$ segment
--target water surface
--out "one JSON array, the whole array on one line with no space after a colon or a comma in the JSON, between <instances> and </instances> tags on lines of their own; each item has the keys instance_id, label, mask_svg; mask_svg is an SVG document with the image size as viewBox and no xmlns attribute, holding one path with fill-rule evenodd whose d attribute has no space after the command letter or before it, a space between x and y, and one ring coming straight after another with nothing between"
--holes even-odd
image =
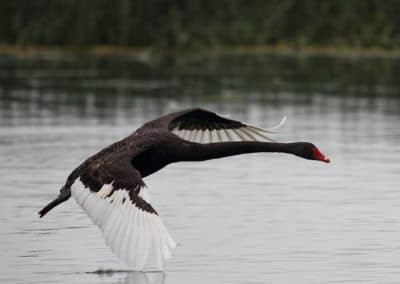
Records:
<instances>
[{"instance_id":1,"label":"water surface","mask_svg":"<svg viewBox=\"0 0 400 284\"><path fill-rule=\"evenodd\" d=\"M378 59L253 56L153 59L129 57L104 57L68 55L60 58L31 58L0 57L0 178L2 182L0 194L0 283L398 283L400 279L400 193L398 189L400 169L400 86L397 77L400 62L392 59ZM312 141L333 161L329 165L281 154L252 154L199 163L180 163L172 165L145 180L151 191L155 207L179 244L165 273L128 273L105 245L100 233L72 199L39 220L36 212L55 196L70 171L87 157L110 143L129 134L146 121L165 113L193 106L208 108L246 122L265 127L274 126L285 114L288 120L276 138L285 141Z\"/></svg>"}]
</instances>

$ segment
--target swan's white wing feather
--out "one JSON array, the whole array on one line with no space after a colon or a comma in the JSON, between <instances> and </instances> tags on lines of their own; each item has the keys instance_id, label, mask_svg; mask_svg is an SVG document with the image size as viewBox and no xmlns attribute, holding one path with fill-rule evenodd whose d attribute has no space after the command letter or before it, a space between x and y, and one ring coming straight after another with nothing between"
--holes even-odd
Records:
<instances>
[{"instance_id":1,"label":"swan's white wing feather","mask_svg":"<svg viewBox=\"0 0 400 284\"><path fill-rule=\"evenodd\" d=\"M105 237L106 242L117 256L121 258L131 269L139 271L163 271L167 260L171 257L171 251L177 245L172 239L158 214L146 200L151 200L146 189L140 189L140 194L135 195L133 199L129 191L123 189L115 190L112 189L112 184L106 184L97 192L93 192L79 180L76 180L71 189L71 193L81 207L100 229Z\"/></svg>"},{"instance_id":2,"label":"swan's white wing feather","mask_svg":"<svg viewBox=\"0 0 400 284\"><path fill-rule=\"evenodd\" d=\"M275 133L275 130L282 126L286 119L284 116L279 124L271 128L265 129L242 122L230 119L209 111L199 109L195 109L184 113L180 116L175 117L169 124L168 129L181 138L188 141L198 143L215 143L233 141L244 141L277 142L270 137Z\"/></svg>"}]
</instances>

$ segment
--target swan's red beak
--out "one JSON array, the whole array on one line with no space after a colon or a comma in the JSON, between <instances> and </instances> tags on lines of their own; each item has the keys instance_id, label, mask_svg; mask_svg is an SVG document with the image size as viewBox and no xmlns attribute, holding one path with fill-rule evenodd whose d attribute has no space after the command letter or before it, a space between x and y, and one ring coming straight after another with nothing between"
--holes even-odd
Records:
<instances>
[{"instance_id":1,"label":"swan's red beak","mask_svg":"<svg viewBox=\"0 0 400 284\"><path fill-rule=\"evenodd\" d=\"M320 152L318 148L314 146L313 148L312 146L312 150L314 155L315 160L324 161L322 162L330 163L330 159L326 156Z\"/></svg>"}]
</instances>

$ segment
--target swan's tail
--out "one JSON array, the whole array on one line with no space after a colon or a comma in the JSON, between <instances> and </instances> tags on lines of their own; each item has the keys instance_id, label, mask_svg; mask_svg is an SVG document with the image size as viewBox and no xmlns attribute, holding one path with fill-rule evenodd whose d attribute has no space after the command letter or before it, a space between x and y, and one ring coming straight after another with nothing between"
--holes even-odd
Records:
<instances>
[{"instance_id":1,"label":"swan's tail","mask_svg":"<svg viewBox=\"0 0 400 284\"><path fill-rule=\"evenodd\" d=\"M61 189L59 194L57 198L56 198L47 205L41 210L38 212L41 219L44 215L45 215L52 209L61 203L69 199L71 195L71 191L70 188L66 188L64 185Z\"/></svg>"}]
</instances>

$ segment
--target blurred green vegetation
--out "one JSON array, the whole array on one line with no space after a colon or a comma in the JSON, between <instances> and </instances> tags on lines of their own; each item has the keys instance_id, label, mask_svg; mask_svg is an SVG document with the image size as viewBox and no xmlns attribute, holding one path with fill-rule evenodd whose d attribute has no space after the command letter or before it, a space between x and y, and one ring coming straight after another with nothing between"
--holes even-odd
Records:
<instances>
[{"instance_id":1,"label":"blurred green vegetation","mask_svg":"<svg viewBox=\"0 0 400 284\"><path fill-rule=\"evenodd\" d=\"M186 0L122 0L116 1L100 0L15 0L13 1L0 1L0 44L76 46L109 45L139 47L190 48L249 45L265 45L286 44L296 46L318 46L375 47L392 49L400 47L400 1L390 0L334 0L272 0L268 1L220 0Z\"/></svg>"}]
</instances>

